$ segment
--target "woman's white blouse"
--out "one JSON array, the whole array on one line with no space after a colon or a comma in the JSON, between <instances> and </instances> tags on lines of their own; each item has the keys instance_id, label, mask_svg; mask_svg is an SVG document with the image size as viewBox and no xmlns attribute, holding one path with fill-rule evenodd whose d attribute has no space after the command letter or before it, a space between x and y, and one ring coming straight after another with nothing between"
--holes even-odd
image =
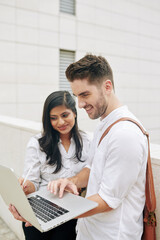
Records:
<instances>
[{"instance_id":1,"label":"woman's white blouse","mask_svg":"<svg viewBox=\"0 0 160 240\"><path fill-rule=\"evenodd\" d=\"M62 159L62 166L61 170L57 173L53 173L56 167L57 166L52 166L47 164L46 161L46 154L40 150L40 146L38 140L41 136L41 134L39 134L31 138L27 145L25 161L24 166L24 171L23 176L24 178L27 174L30 168L31 168L30 174L29 175L27 179L33 182L34 186L35 184L36 191L43 187L47 185L49 181L54 180L61 178L66 178L71 177L75 175L82 169L87 165L88 153L90 142L88 137L86 133L82 132L80 132L82 138L83 144L82 156L81 159L85 162L81 162L76 159L75 154L75 143L72 137L71 139L71 143L68 151L67 153L60 140L58 144Z\"/></svg>"}]
</instances>

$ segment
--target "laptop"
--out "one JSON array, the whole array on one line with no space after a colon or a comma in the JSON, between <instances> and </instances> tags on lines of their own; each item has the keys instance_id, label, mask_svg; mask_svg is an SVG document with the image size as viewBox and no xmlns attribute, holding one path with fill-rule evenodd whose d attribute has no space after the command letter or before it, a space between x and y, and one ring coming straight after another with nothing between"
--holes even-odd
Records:
<instances>
[{"instance_id":1,"label":"laptop","mask_svg":"<svg viewBox=\"0 0 160 240\"><path fill-rule=\"evenodd\" d=\"M26 196L23 191L15 174L13 169L0 165L0 193L4 201L7 205L11 204L15 206L21 216L24 218L40 231L45 232L60 225L98 206L97 203L79 196L66 192L64 194L63 198L59 198L56 194L56 196L48 191L46 186L43 190L35 192Z\"/></svg>"}]
</instances>

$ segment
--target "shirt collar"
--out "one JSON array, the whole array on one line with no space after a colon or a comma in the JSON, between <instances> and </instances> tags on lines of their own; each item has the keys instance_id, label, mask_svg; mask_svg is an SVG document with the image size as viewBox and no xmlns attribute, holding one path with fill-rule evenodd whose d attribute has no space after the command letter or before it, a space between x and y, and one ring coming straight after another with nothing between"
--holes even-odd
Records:
<instances>
[{"instance_id":1,"label":"shirt collar","mask_svg":"<svg viewBox=\"0 0 160 240\"><path fill-rule=\"evenodd\" d=\"M100 120L99 127L100 131L104 126L105 124L105 127L108 123L109 125L111 124L122 116L123 112L127 112L125 111L129 109L128 108L126 105L122 105L124 106L121 106L112 111L111 113L107 115L104 119Z\"/></svg>"},{"instance_id":2,"label":"shirt collar","mask_svg":"<svg viewBox=\"0 0 160 240\"><path fill-rule=\"evenodd\" d=\"M59 137L59 141L58 144L62 144L62 141ZM72 136L71 139L71 143L74 141Z\"/></svg>"}]
</instances>

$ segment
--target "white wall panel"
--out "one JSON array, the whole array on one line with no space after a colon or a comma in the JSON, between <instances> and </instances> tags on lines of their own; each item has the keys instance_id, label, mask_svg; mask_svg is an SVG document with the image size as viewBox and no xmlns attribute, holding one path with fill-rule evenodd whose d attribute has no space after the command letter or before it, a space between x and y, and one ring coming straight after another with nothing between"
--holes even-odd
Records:
<instances>
[{"instance_id":1,"label":"white wall panel","mask_svg":"<svg viewBox=\"0 0 160 240\"><path fill-rule=\"evenodd\" d=\"M24 64L20 63L22 64L17 64L16 71L16 75L17 83L28 83L28 84L30 83L35 84L33 83L38 82L39 73L39 69L38 65L34 64L30 64L22 63Z\"/></svg>"},{"instance_id":2,"label":"white wall panel","mask_svg":"<svg viewBox=\"0 0 160 240\"><path fill-rule=\"evenodd\" d=\"M96 10L94 6L93 8L93 6L84 4L84 5L80 3L77 3L77 9L76 14L77 12L76 16L77 14L77 20L89 23L95 23L95 14Z\"/></svg>"},{"instance_id":3,"label":"white wall panel","mask_svg":"<svg viewBox=\"0 0 160 240\"><path fill-rule=\"evenodd\" d=\"M102 32L100 32L100 37L99 35L98 37L99 33L96 34L96 26L93 24L92 23L78 22L77 25L77 35L83 37L87 37L97 39L101 37L104 37L104 28ZM99 29L98 27L97 31Z\"/></svg>"},{"instance_id":4,"label":"white wall panel","mask_svg":"<svg viewBox=\"0 0 160 240\"><path fill-rule=\"evenodd\" d=\"M1 4L3 5L0 4L0 22L14 24L15 22L15 15L16 9L10 6L5 5Z\"/></svg>"},{"instance_id":5,"label":"white wall panel","mask_svg":"<svg viewBox=\"0 0 160 240\"><path fill-rule=\"evenodd\" d=\"M37 64L38 62L38 46L36 45L19 44L18 44L16 44L16 50L15 55L17 64L18 63L25 63L29 64L27 63Z\"/></svg>"},{"instance_id":6,"label":"white wall panel","mask_svg":"<svg viewBox=\"0 0 160 240\"><path fill-rule=\"evenodd\" d=\"M46 5L46 0L39 0L39 10L40 12L44 12L48 14L57 14L58 16L59 8L59 0L53 0L55 1L51 0L47 0L47 4Z\"/></svg>"},{"instance_id":7,"label":"white wall panel","mask_svg":"<svg viewBox=\"0 0 160 240\"><path fill-rule=\"evenodd\" d=\"M48 15L43 13L39 13L38 20L38 27L41 29L53 31L58 31L59 29L59 21L57 16L55 15Z\"/></svg>"},{"instance_id":8,"label":"white wall panel","mask_svg":"<svg viewBox=\"0 0 160 240\"><path fill-rule=\"evenodd\" d=\"M153 103L152 101L150 102L139 102L137 105L137 110L139 115L142 116L147 117L148 115L148 111L150 115L151 116L158 116L160 115L160 111L159 102L154 102L154 106L153 108ZM154 127L154 124L153 125Z\"/></svg>"},{"instance_id":9,"label":"white wall panel","mask_svg":"<svg viewBox=\"0 0 160 240\"><path fill-rule=\"evenodd\" d=\"M0 41L0 61L5 62L15 62L16 56L15 57L16 53L16 46L14 42L2 41Z\"/></svg>"},{"instance_id":10,"label":"white wall panel","mask_svg":"<svg viewBox=\"0 0 160 240\"><path fill-rule=\"evenodd\" d=\"M10 6L15 6L15 1L17 0L0 0L0 4L2 4Z\"/></svg>"},{"instance_id":11,"label":"white wall panel","mask_svg":"<svg viewBox=\"0 0 160 240\"><path fill-rule=\"evenodd\" d=\"M126 88L128 85L131 88L148 89L160 89L160 84L159 77L155 75L139 74L131 74L124 72L115 72L114 75L115 83L118 88Z\"/></svg>"},{"instance_id":12,"label":"white wall panel","mask_svg":"<svg viewBox=\"0 0 160 240\"><path fill-rule=\"evenodd\" d=\"M77 40L77 47L80 51L84 51L84 53L87 49L88 52L94 52L96 48L96 40L92 38L83 37L79 37Z\"/></svg>"},{"instance_id":13,"label":"white wall panel","mask_svg":"<svg viewBox=\"0 0 160 240\"><path fill-rule=\"evenodd\" d=\"M41 47L39 47L38 52L38 60L39 64L52 66L53 65L57 65L58 53L59 53L57 48Z\"/></svg>"},{"instance_id":14,"label":"white wall panel","mask_svg":"<svg viewBox=\"0 0 160 240\"><path fill-rule=\"evenodd\" d=\"M42 118L43 104L43 102L38 102L40 103L21 103L17 104L17 110L18 116L16 117L24 119L28 119L36 121L41 122Z\"/></svg>"},{"instance_id":15,"label":"white wall panel","mask_svg":"<svg viewBox=\"0 0 160 240\"><path fill-rule=\"evenodd\" d=\"M38 26L38 13L33 11L30 11L22 9L16 8L16 23L17 25L26 26L37 28Z\"/></svg>"},{"instance_id":16,"label":"white wall panel","mask_svg":"<svg viewBox=\"0 0 160 240\"><path fill-rule=\"evenodd\" d=\"M1 92L0 97L0 103L4 103L2 104L9 103L16 103L17 95L16 89L16 85L14 84L8 83L4 83L0 85Z\"/></svg>"},{"instance_id":17,"label":"white wall panel","mask_svg":"<svg viewBox=\"0 0 160 240\"><path fill-rule=\"evenodd\" d=\"M56 32L45 30L39 30L38 33L39 33L38 40L39 45L41 45L51 47L57 47L59 43L59 36L58 32Z\"/></svg>"},{"instance_id":18,"label":"white wall panel","mask_svg":"<svg viewBox=\"0 0 160 240\"><path fill-rule=\"evenodd\" d=\"M39 69L39 75L36 82L37 84L42 83L53 85L53 89L55 89L55 87L58 91L59 81L59 70L57 65L53 66L48 66L44 65L46 66L40 66Z\"/></svg>"},{"instance_id":19,"label":"white wall panel","mask_svg":"<svg viewBox=\"0 0 160 240\"><path fill-rule=\"evenodd\" d=\"M16 83L16 68L15 63L7 63L2 61L1 63L0 61L0 86L1 84L2 83Z\"/></svg>"},{"instance_id":20,"label":"white wall panel","mask_svg":"<svg viewBox=\"0 0 160 240\"><path fill-rule=\"evenodd\" d=\"M38 37L39 39L38 29L34 28L27 27L21 26L17 26L15 30L16 40L17 42L22 43L34 44L38 44Z\"/></svg>"},{"instance_id":21,"label":"white wall panel","mask_svg":"<svg viewBox=\"0 0 160 240\"><path fill-rule=\"evenodd\" d=\"M73 51L76 50L77 46L76 42L77 40L75 35L71 35L66 33L60 33L59 38L59 47L60 49L73 50Z\"/></svg>"},{"instance_id":22,"label":"white wall panel","mask_svg":"<svg viewBox=\"0 0 160 240\"><path fill-rule=\"evenodd\" d=\"M19 8L23 8L28 10L37 11L39 4L39 0L26 0L28 1L24 0L16 0L16 7Z\"/></svg>"},{"instance_id":23,"label":"white wall panel","mask_svg":"<svg viewBox=\"0 0 160 240\"><path fill-rule=\"evenodd\" d=\"M50 93L53 92L53 85L51 84L52 85L38 84L40 85L34 84L18 84L17 87L17 101L20 103L42 103L43 105L43 102Z\"/></svg>"},{"instance_id":24,"label":"white wall panel","mask_svg":"<svg viewBox=\"0 0 160 240\"><path fill-rule=\"evenodd\" d=\"M32 112L30 115L28 110L33 103L32 109L37 106L35 112L41 111L39 107L49 90L58 90L59 82L59 49L75 51L77 60L89 52L106 57L113 69L116 89L116 92L122 101L130 107L139 118L143 117L147 128L149 127L152 131L152 140L159 141L158 135L155 130L151 129L151 121L158 118L160 123L160 115L159 110L156 111L160 104L160 32L160 4L159 0L89 0L76 0L76 15L70 15L59 11L59 0L27 0L0 0L0 87L3 91L4 84L9 84L8 89L14 82L15 86L14 98L12 94L13 104L5 102L6 97L2 93L3 104L0 104L0 109L3 113L18 116L20 115L33 120L36 115ZM82 128L92 130L96 124L96 121L91 121L85 113L81 111L79 115ZM160 126L156 125L157 133ZM26 108L28 113L24 113ZM151 114L153 119L149 118ZM41 116L40 112L37 115ZM7 86L5 90L7 93Z\"/></svg>"},{"instance_id":25,"label":"white wall panel","mask_svg":"<svg viewBox=\"0 0 160 240\"><path fill-rule=\"evenodd\" d=\"M60 18L59 25L59 31L64 33L71 34L71 35L76 34L76 25L75 18L74 16L64 17L64 14L62 18L61 16ZM62 13L61 15L62 16Z\"/></svg>"},{"instance_id":26,"label":"white wall panel","mask_svg":"<svg viewBox=\"0 0 160 240\"><path fill-rule=\"evenodd\" d=\"M0 105L0 113L4 115L5 116L16 116L17 104L16 106L15 102L9 103L8 104L6 100L3 104L1 102ZM6 94L8 95L9 98L9 94L8 90Z\"/></svg>"},{"instance_id":27,"label":"white wall panel","mask_svg":"<svg viewBox=\"0 0 160 240\"><path fill-rule=\"evenodd\" d=\"M0 34L1 32L0 36L0 40L11 41L15 41L15 32L16 28L15 25L13 25L6 23L0 23Z\"/></svg>"}]
</instances>

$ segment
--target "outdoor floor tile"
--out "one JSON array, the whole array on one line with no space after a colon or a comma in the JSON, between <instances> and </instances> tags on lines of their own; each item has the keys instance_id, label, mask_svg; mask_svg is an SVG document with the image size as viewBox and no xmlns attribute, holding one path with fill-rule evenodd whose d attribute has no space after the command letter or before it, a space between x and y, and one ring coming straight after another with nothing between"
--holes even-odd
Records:
<instances>
[{"instance_id":1,"label":"outdoor floor tile","mask_svg":"<svg viewBox=\"0 0 160 240\"><path fill-rule=\"evenodd\" d=\"M0 240L19 240L17 236L13 233L7 225L8 224L4 224L6 223L0 218Z\"/></svg>"}]
</instances>

